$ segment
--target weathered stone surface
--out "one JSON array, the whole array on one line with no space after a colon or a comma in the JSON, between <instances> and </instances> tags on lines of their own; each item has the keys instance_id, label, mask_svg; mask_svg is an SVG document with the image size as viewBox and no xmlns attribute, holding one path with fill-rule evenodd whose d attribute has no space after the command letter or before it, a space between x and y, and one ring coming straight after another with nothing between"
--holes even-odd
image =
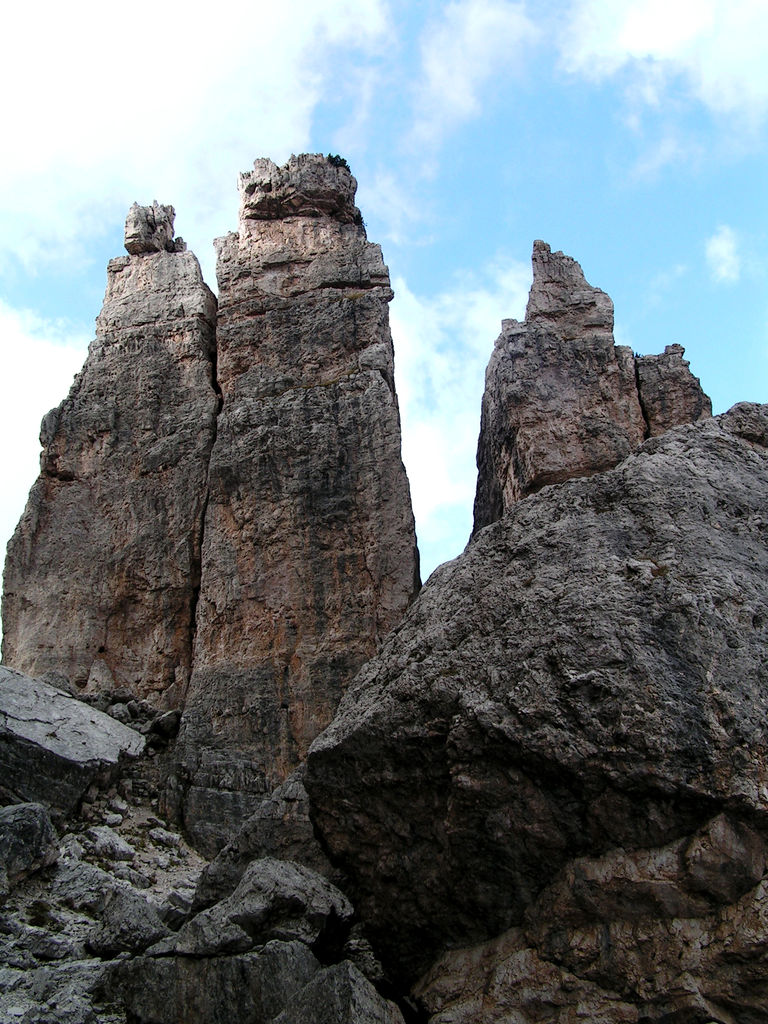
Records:
<instances>
[{"instance_id":1,"label":"weathered stone surface","mask_svg":"<svg viewBox=\"0 0 768 1024\"><path fill-rule=\"evenodd\" d=\"M347 170L320 156L301 156L281 168L262 160L241 181L240 231L217 241L219 290L218 371L224 402L211 461L193 675L178 740L184 824L201 850L214 854L261 801L298 766L315 736L330 720L347 683L402 615L418 586L417 552L407 480L400 456L400 430L387 306L392 294L379 247L368 242L353 201L355 182Z\"/></svg>"},{"instance_id":2,"label":"weathered stone surface","mask_svg":"<svg viewBox=\"0 0 768 1024\"><path fill-rule=\"evenodd\" d=\"M282 168L265 158L254 160L254 170L240 175L241 220L277 220L292 217L331 218L340 223L361 225L361 215L354 202L357 184L344 161L336 161L310 154L293 155Z\"/></svg>"},{"instance_id":3,"label":"weathered stone surface","mask_svg":"<svg viewBox=\"0 0 768 1024\"><path fill-rule=\"evenodd\" d=\"M219 1024L222 1020L235 1024L404 1024L397 1006L382 997L352 964L344 962L323 968L305 945L299 942L270 941L259 952L240 955L195 958L179 957L153 958L141 956L108 969L106 989L111 997L127 1007L130 1020L138 1024L164 1024L168 1021L182 1020L187 1024Z\"/></svg>"},{"instance_id":4,"label":"weathered stone surface","mask_svg":"<svg viewBox=\"0 0 768 1024\"><path fill-rule=\"evenodd\" d=\"M99 920L88 938L88 948L104 959L125 951L135 953L141 952L171 934L170 929L163 924L156 909L140 894L126 887L122 889L115 889L106 903Z\"/></svg>"},{"instance_id":5,"label":"weathered stone surface","mask_svg":"<svg viewBox=\"0 0 768 1024\"><path fill-rule=\"evenodd\" d=\"M648 436L656 436L673 427L711 416L712 412L711 402L701 389L700 381L690 371L688 361L683 359L685 349L679 345L667 345L662 355L635 356L639 399L647 425Z\"/></svg>"},{"instance_id":6,"label":"weathered stone surface","mask_svg":"<svg viewBox=\"0 0 768 1024\"><path fill-rule=\"evenodd\" d=\"M134 203L127 214L125 226L125 248L129 254L135 255L165 251L174 252L175 248L173 235L175 212L172 206L158 204L156 200L150 208Z\"/></svg>"},{"instance_id":7,"label":"weathered stone surface","mask_svg":"<svg viewBox=\"0 0 768 1024\"><path fill-rule=\"evenodd\" d=\"M202 911L180 929L178 934L160 943L149 951L153 955L181 954L199 956L245 952L272 939L286 941L299 940L330 955L341 950L355 913L347 898L327 880L304 866L269 858L253 861L232 894L209 909Z\"/></svg>"},{"instance_id":8,"label":"weathered stone surface","mask_svg":"<svg viewBox=\"0 0 768 1024\"><path fill-rule=\"evenodd\" d=\"M0 785L9 799L37 801L59 811L72 811L92 783L106 781L116 770L122 758L137 757L144 749L144 737L130 728L47 683L0 667Z\"/></svg>"},{"instance_id":9,"label":"weathered stone surface","mask_svg":"<svg viewBox=\"0 0 768 1024\"><path fill-rule=\"evenodd\" d=\"M29 970L0 969L0 1019L5 1024L92 1024L123 1024L124 1014L114 1014L103 1006L94 1009L94 999L101 983L103 964L95 959L48 965Z\"/></svg>"},{"instance_id":10,"label":"weathered stone surface","mask_svg":"<svg viewBox=\"0 0 768 1024\"><path fill-rule=\"evenodd\" d=\"M45 806L35 803L26 803L0 808L0 862L9 883L14 883L34 872L55 862L58 858L58 839Z\"/></svg>"},{"instance_id":11,"label":"weathered stone surface","mask_svg":"<svg viewBox=\"0 0 768 1024\"><path fill-rule=\"evenodd\" d=\"M581 858L572 862L527 912L529 927L515 929L476 947L446 953L419 982L414 991L435 1024L483 1021L521 1020L548 1023L556 1006L559 1021L576 1024L588 1011L589 1019L606 1023L683 1021L757 1024L768 1015L768 980L765 938L768 925L768 891L763 881L739 894L732 904L715 910L718 899L708 905L679 899L682 886L691 880L685 869L675 871L683 840L664 848L630 854L618 849L598 859ZM722 836L731 829L720 816L698 838L721 846L712 862L724 879L732 868L740 869L739 842L722 848Z\"/></svg>"},{"instance_id":12,"label":"weathered stone surface","mask_svg":"<svg viewBox=\"0 0 768 1024\"><path fill-rule=\"evenodd\" d=\"M550 1024L553 1020L560 1024L638 1024L638 1010L619 995L543 959L527 943L521 929L513 929L498 938L474 947L450 952L440 959L416 987L415 993L429 1015L430 1024L506 1024Z\"/></svg>"},{"instance_id":13,"label":"weathered stone surface","mask_svg":"<svg viewBox=\"0 0 768 1024\"><path fill-rule=\"evenodd\" d=\"M236 835L205 868L200 877L195 895L195 907L201 909L219 901L234 891L250 863L259 858L270 857L302 864L335 882L338 873L334 871L315 836L309 816L309 801L303 781L304 771L303 766L298 769L261 804Z\"/></svg>"},{"instance_id":14,"label":"weathered stone surface","mask_svg":"<svg viewBox=\"0 0 768 1024\"><path fill-rule=\"evenodd\" d=\"M187 1024L269 1024L288 1006L292 1004L321 966L304 943L272 941L258 953L197 959L183 956L162 958L140 957L116 965L107 972L106 989L110 997L125 1005L135 1024L164 1024L168 1021L182 1020Z\"/></svg>"},{"instance_id":15,"label":"weathered stone surface","mask_svg":"<svg viewBox=\"0 0 768 1024\"><path fill-rule=\"evenodd\" d=\"M110 260L105 299L87 361L64 402L43 419L41 472L9 547L4 576L3 619L3 661L9 666L32 675L58 673L89 692L113 690L120 685L163 706L176 706L183 698L190 671L193 616L200 575L200 547L208 460L214 438L218 399L214 386L214 331L216 300L203 281L193 253L160 251L146 254L146 246L165 249L172 222L161 218L162 206L142 211L155 226L147 237L137 228L142 254Z\"/></svg>"},{"instance_id":16,"label":"weathered stone surface","mask_svg":"<svg viewBox=\"0 0 768 1024\"><path fill-rule=\"evenodd\" d=\"M316 973L298 996L275 1020L275 1024L403 1024L403 1017L395 1004L383 998L354 965L344 961Z\"/></svg>"},{"instance_id":17,"label":"weathered stone surface","mask_svg":"<svg viewBox=\"0 0 768 1024\"><path fill-rule=\"evenodd\" d=\"M411 976L442 948L486 939L520 923L539 895L572 858L652 849L690 836L692 851L704 825L724 813L729 823L705 842L720 846L715 858L693 856L675 883L691 907L731 900L758 876L768 818L768 672L764 653L768 635L768 515L768 406L741 405L729 413L651 438L619 468L549 488L514 505L501 521L479 534L462 556L435 572L400 628L356 678L331 726L312 746L305 776L313 820L332 856L352 879L354 898L379 951L400 973Z\"/></svg>"},{"instance_id":18,"label":"weathered stone surface","mask_svg":"<svg viewBox=\"0 0 768 1024\"><path fill-rule=\"evenodd\" d=\"M580 265L560 252L552 253L549 246L538 240L533 247L533 281L524 321L504 320L487 369L478 450L478 481L475 505L475 532L498 519L511 504L549 484L602 471L617 464L649 436L711 414L711 404L690 371L680 346L668 346L663 355L635 358L628 347L613 345L613 304L606 294L585 281Z\"/></svg>"}]
</instances>

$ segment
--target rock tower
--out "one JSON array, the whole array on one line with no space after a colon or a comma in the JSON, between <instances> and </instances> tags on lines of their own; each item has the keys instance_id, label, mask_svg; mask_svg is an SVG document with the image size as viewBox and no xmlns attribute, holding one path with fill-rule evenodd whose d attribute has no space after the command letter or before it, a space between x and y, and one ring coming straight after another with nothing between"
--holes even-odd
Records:
<instances>
[{"instance_id":1,"label":"rock tower","mask_svg":"<svg viewBox=\"0 0 768 1024\"><path fill-rule=\"evenodd\" d=\"M185 824L202 849L215 849L227 832L302 760L313 738L329 723L348 682L400 618L418 588L418 560L408 484L400 453L400 427L387 308L392 294L380 247L368 242L354 199L356 182L343 162L304 154L279 167L269 160L256 160L253 172L241 175L239 230L217 241L219 298L217 349L223 407L211 461L192 682L184 713L179 743Z\"/></svg>"},{"instance_id":2,"label":"rock tower","mask_svg":"<svg viewBox=\"0 0 768 1024\"><path fill-rule=\"evenodd\" d=\"M681 345L668 346L663 355L635 357L630 348L613 344L613 303L606 293L587 284L578 262L538 240L533 247L533 281L524 321L504 320L487 369L478 448L478 480L474 514L476 531L496 520L515 502L546 485L603 471L621 462L647 438L673 427L711 415L711 403L688 368Z\"/></svg>"},{"instance_id":3,"label":"rock tower","mask_svg":"<svg viewBox=\"0 0 768 1024\"><path fill-rule=\"evenodd\" d=\"M126 246L131 254L109 261L105 299L87 359L67 398L44 418L41 429L41 471L8 549L4 578L3 621L3 663L26 673L67 680L86 693L124 688L161 706L175 707L183 700L191 669L193 619L200 579L200 556L207 473L219 401L215 381L215 297L203 282L197 260L173 234L174 208L155 204L149 208L133 205L126 222Z\"/></svg>"}]
</instances>

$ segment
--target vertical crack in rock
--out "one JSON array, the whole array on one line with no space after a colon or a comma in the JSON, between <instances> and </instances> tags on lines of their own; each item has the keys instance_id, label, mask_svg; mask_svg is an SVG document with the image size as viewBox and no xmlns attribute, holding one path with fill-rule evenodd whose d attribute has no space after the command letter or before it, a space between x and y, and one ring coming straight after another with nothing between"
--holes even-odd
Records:
<instances>
[{"instance_id":1,"label":"vertical crack in rock","mask_svg":"<svg viewBox=\"0 0 768 1024\"><path fill-rule=\"evenodd\" d=\"M630 348L613 344L613 305L608 295L587 283L578 262L537 240L533 249L533 281L524 321L504 320L489 363L482 406L473 535L497 519L514 503L547 485L602 472L619 463L646 439L672 427L711 415L711 404L688 368L681 346L668 346L663 355L634 357Z\"/></svg>"},{"instance_id":2,"label":"vertical crack in rock","mask_svg":"<svg viewBox=\"0 0 768 1024\"><path fill-rule=\"evenodd\" d=\"M4 576L4 663L20 671L69 681L88 693L126 686L136 695L168 708L178 706L186 690L191 666L190 623L207 468L214 439L218 399L211 385L211 368L215 353L216 298L202 280L199 264L180 239L173 239L174 207L155 204L151 207L132 206L126 221L126 246L131 254L109 261L105 299L86 362L63 403L44 418L41 430L41 472L9 547Z\"/></svg>"},{"instance_id":3,"label":"vertical crack in rock","mask_svg":"<svg viewBox=\"0 0 768 1024\"><path fill-rule=\"evenodd\" d=\"M304 155L279 168L269 160L257 160L252 172L240 176L241 207L238 232L217 240L219 295L217 336L218 370L224 401L211 461L192 676L177 747L183 821L198 847L211 854L277 784L299 764L315 736L328 724L350 679L400 619L418 587L418 560L408 484L400 453L400 419L393 383L393 351L388 321L389 277L379 246L368 243L354 199L356 182L347 169L319 156Z\"/></svg>"},{"instance_id":4,"label":"vertical crack in rock","mask_svg":"<svg viewBox=\"0 0 768 1024\"><path fill-rule=\"evenodd\" d=\"M648 439L651 435L651 428L648 410L645 405L641 389L640 380L639 362L640 356L636 354L634 357L635 381L638 395L638 399L645 424L645 430L644 439Z\"/></svg>"},{"instance_id":5,"label":"vertical crack in rock","mask_svg":"<svg viewBox=\"0 0 768 1024\"><path fill-rule=\"evenodd\" d=\"M197 627L197 614L202 578L202 554L205 537L205 523L209 500L210 486L210 463L218 432L218 421L223 408L223 394L218 378L218 359L216 335L214 330L213 344L210 364L211 386L216 396L216 404L211 443L205 467L205 484L199 516L197 540L192 559L192 591L190 605L189 646L189 658L190 672L192 667ZM186 686L181 697L181 704L186 698Z\"/></svg>"}]
</instances>

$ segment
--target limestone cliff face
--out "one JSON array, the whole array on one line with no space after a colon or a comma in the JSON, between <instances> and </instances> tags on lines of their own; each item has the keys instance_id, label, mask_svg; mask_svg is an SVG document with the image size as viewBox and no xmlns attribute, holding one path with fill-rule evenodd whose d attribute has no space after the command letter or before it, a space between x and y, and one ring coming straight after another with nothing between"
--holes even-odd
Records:
<instances>
[{"instance_id":1,"label":"limestone cliff face","mask_svg":"<svg viewBox=\"0 0 768 1024\"><path fill-rule=\"evenodd\" d=\"M224 402L211 462L193 676L179 737L185 824L200 846L212 852L257 803L299 764L315 736L329 723L349 680L401 617L418 587L418 562L408 485L400 454L400 424L393 379L393 352L388 323L389 279L379 246L368 243L354 200L356 182L345 167L318 156L300 156L282 167L261 159L241 179L240 230L217 241L219 294L218 372Z\"/></svg>"},{"instance_id":2,"label":"limestone cliff face","mask_svg":"<svg viewBox=\"0 0 768 1024\"><path fill-rule=\"evenodd\" d=\"M711 414L711 405L687 367L681 346L668 346L663 355L635 358L628 347L613 345L613 303L604 292L587 284L579 263L537 240L533 250L533 282L523 323L505 319L487 370L478 449L478 480L475 504L475 532L499 518L513 503L549 484L600 472L617 464L649 436Z\"/></svg>"},{"instance_id":3,"label":"limestone cliff face","mask_svg":"<svg viewBox=\"0 0 768 1024\"><path fill-rule=\"evenodd\" d=\"M218 400L214 387L214 340L216 300L202 280L196 257L173 240L173 207L133 208L126 224L126 245L134 254L110 261L105 299L87 361L64 402L43 419L41 472L8 550L4 576L3 662L25 673L63 675L88 692L128 686L134 694L167 706L178 706L186 690L191 664L191 627L200 575L200 550L207 467L214 436Z\"/></svg>"}]
</instances>

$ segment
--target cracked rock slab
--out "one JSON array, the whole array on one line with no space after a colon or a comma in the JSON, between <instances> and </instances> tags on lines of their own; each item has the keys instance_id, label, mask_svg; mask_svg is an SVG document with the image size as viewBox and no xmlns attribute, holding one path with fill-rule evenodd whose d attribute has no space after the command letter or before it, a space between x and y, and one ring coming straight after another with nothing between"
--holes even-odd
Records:
<instances>
[{"instance_id":1,"label":"cracked rock slab","mask_svg":"<svg viewBox=\"0 0 768 1024\"><path fill-rule=\"evenodd\" d=\"M0 667L0 773L2 787L16 800L36 801L61 812L72 812L92 782L108 779L117 769L121 759L138 757L144 750L145 740L142 735L112 718L43 681Z\"/></svg>"}]
</instances>

